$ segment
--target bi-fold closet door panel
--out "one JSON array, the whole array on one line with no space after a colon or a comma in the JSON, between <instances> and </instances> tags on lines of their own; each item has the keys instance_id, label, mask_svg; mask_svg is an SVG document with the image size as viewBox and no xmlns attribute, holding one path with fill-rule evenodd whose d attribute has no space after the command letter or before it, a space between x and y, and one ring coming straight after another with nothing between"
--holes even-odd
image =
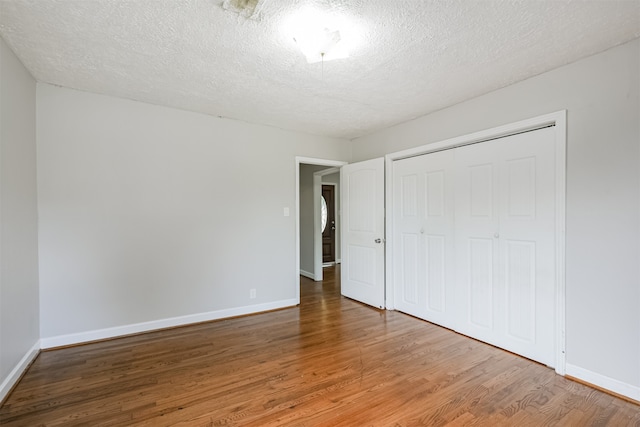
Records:
<instances>
[{"instance_id":1,"label":"bi-fold closet door panel","mask_svg":"<svg viewBox=\"0 0 640 427\"><path fill-rule=\"evenodd\" d=\"M394 255L396 262L394 273L395 293L394 298L396 309L450 328L454 328L455 317L453 304L455 287L453 282L455 278L454 261L454 154L452 149L428 155L405 159L394 164L394 220L395 224Z\"/></svg>"},{"instance_id":2,"label":"bi-fold closet door panel","mask_svg":"<svg viewBox=\"0 0 640 427\"><path fill-rule=\"evenodd\" d=\"M555 366L555 320L556 314L555 249L555 140L553 128L545 128L483 143L462 147L455 150L456 174L455 230L457 303L462 313L458 327L460 332L551 366Z\"/></svg>"},{"instance_id":3,"label":"bi-fold closet door panel","mask_svg":"<svg viewBox=\"0 0 640 427\"><path fill-rule=\"evenodd\" d=\"M552 127L394 162L394 277L396 309L400 310L552 366L555 362L555 258L555 139ZM429 198L443 201L441 205L429 205ZM428 176L437 177L428 184Z\"/></svg>"}]
</instances>

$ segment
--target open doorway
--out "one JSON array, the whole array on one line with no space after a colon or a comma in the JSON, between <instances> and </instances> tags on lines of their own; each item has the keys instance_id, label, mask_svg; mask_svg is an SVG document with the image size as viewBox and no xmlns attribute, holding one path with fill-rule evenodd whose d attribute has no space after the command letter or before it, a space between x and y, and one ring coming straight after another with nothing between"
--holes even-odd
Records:
<instances>
[{"instance_id":1,"label":"open doorway","mask_svg":"<svg viewBox=\"0 0 640 427\"><path fill-rule=\"evenodd\" d=\"M296 276L301 275L317 281L322 280L322 249L321 216L321 197L323 176L334 175L328 180L333 181L338 180L334 183L339 189L339 167L348 163L339 161L298 157L296 161L296 229L297 245ZM339 236L339 219L336 223L336 235ZM299 302L300 290L298 285L297 294ZM335 246L339 246L338 239Z\"/></svg>"},{"instance_id":2,"label":"open doorway","mask_svg":"<svg viewBox=\"0 0 640 427\"><path fill-rule=\"evenodd\" d=\"M315 280L322 280L323 272L323 268L340 262L341 255L340 250L341 243L340 238L340 169L336 167L321 170L314 173L313 184L314 196L314 201L319 201L321 205L314 209L315 218L314 227L314 276ZM323 227L322 207L323 199L323 189L331 187L334 197L334 202L330 212L326 212L328 218L332 213L333 219L329 218L325 227ZM333 237L333 253L331 259L327 259L326 255L327 249L327 240Z\"/></svg>"},{"instance_id":3,"label":"open doorway","mask_svg":"<svg viewBox=\"0 0 640 427\"><path fill-rule=\"evenodd\" d=\"M336 200L336 185L331 185L323 183L321 190L321 231L322 249L321 254L323 267L329 265L335 264L337 261L336 235L337 221L338 216L336 210L337 201Z\"/></svg>"}]
</instances>

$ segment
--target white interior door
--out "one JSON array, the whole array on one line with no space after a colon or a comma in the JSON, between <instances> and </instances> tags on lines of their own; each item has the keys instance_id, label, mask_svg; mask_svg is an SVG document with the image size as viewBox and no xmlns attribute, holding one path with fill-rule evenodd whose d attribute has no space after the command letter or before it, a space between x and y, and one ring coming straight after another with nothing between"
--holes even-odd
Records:
<instances>
[{"instance_id":1,"label":"white interior door","mask_svg":"<svg viewBox=\"0 0 640 427\"><path fill-rule=\"evenodd\" d=\"M454 244L454 150L446 150L441 152L396 161L393 167L394 217L394 300L395 308L404 312L450 328L455 328L454 299L455 295Z\"/></svg>"},{"instance_id":2,"label":"white interior door","mask_svg":"<svg viewBox=\"0 0 640 427\"><path fill-rule=\"evenodd\" d=\"M372 160L346 165L341 168L342 248L341 287L343 295L375 307L385 308L384 263L384 158Z\"/></svg>"}]
</instances>

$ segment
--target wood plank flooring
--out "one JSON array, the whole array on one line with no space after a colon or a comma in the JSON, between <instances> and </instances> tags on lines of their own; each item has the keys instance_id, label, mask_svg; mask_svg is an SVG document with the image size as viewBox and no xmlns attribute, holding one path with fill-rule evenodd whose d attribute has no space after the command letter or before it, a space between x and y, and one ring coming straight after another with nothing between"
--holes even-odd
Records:
<instances>
[{"instance_id":1,"label":"wood plank flooring","mask_svg":"<svg viewBox=\"0 0 640 427\"><path fill-rule=\"evenodd\" d=\"M207 323L41 353L0 409L1 426L216 426L223 425L256 426L288 425L295 426L503 426L640 426L640 406L558 376L549 368L398 312L381 312L341 297L335 269L328 269L322 284L301 278L301 303L299 307L245 317Z\"/></svg>"}]
</instances>

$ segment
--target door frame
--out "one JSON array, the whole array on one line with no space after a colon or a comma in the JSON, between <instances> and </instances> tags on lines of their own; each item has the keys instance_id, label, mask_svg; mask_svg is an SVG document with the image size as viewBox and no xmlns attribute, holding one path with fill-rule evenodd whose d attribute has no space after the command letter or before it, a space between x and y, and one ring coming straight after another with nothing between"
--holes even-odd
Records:
<instances>
[{"instance_id":1,"label":"door frame","mask_svg":"<svg viewBox=\"0 0 640 427\"><path fill-rule=\"evenodd\" d=\"M322 243L321 221L320 208L320 197L322 193L322 177L328 175L336 173L340 171L340 167L332 167L332 168L315 172L313 175L314 212L314 281L323 281ZM337 211L333 213L336 219L336 235L339 231L338 226L337 227L338 219ZM333 183L328 183L325 185L337 185ZM334 210L337 204L334 201Z\"/></svg>"},{"instance_id":2,"label":"door frame","mask_svg":"<svg viewBox=\"0 0 640 427\"><path fill-rule=\"evenodd\" d=\"M556 349L556 361L555 372L564 376L566 371L565 346L565 259L566 213L566 130L567 110L561 110L552 113L484 130L470 134L456 137L385 155L385 162L386 186L385 191L386 221L386 241L389 248L393 248L393 210L389 208L393 205L393 167L394 161L471 144L479 143L520 133L550 126L555 126L556 186L555 190L556 210L556 228L555 233L556 239L556 269L555 273L556 295L556 331L555 335ZM387 308L395 310L393 274L393 251L386 251L386 290Z\"/></svg>"},{"instance_id":3,"label":"door frame","mask_svg":"<svg viewBox=\"0 0 640 427\"><path fill-rule=\"evenodd\" d=\"M348 162L343 161L295 156L295 235L296 239L295 262L295 293L296 304L300 304L300 218L300 165L305 164L325 166L328 168L338 168L344 165L348 164ZM314 201L314 207L319 208L319 200ZM314 178L314 196L315 194L315 176ZM320 263L320 272L322 272L322 267ZM315 205L317 202L318 206Z\"/></svg>"}]
</instances>

